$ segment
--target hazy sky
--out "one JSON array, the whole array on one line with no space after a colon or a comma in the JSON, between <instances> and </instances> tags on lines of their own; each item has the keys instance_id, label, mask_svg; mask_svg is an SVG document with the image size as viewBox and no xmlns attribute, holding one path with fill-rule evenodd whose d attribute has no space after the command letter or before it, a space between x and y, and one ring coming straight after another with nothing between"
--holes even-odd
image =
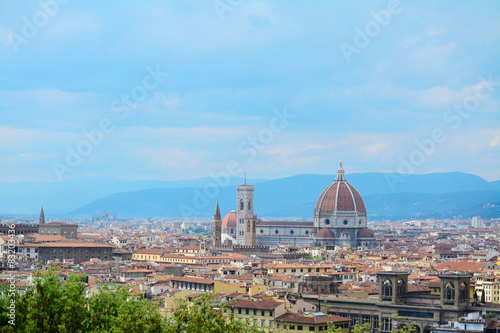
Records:
<instances>
[{"instance_id":1,"label":"hazy sky","mask_svg":"<svg viewBox=\"0 0 500 333\"><path fill-rule=\"evenodd\" d=\"M80 176L111 176L123 179L152 179L171 180L203 177L224 172L238 177L244 169L251 178L276 178L302 173L334 174L342 158L346 172L409 172L420 173L451 171L474 173L488 180L500 179L500 123L499 119L500 81L500 1L491 1L161 1L0 1L0 181L53 181Z\"/></svg>"}]
</instances>

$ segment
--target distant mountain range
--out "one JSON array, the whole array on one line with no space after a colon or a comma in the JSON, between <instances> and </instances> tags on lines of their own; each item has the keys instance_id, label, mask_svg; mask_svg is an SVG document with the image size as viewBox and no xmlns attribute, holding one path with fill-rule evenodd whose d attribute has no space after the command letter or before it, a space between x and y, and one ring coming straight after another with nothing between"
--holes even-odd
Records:
<instances>
[{"instance_id":1,"label":"distant mountain range","mask_svg":"<svg viewBox=\"0 0 500 333\"><path fill-rule=\"evenodd\" d=\"M145 218L149 217L172 218L211 218L218 198L223 215L236 208L236 186L244 182L240 177L227 180L227 186L213 188L212 178L178 181L123 181L106 178L80 178L56 183L0 183L0 214L31 214L36 215L43 204L47 217L89 217L110 210L116 212L119 218ZM500 217L500 181L489 182L475 175L456 172L418 175L405 175L374 173L346 174L347 179L360 193L365 201L370 220L395 219L471 217L477 215L487 218ZM315 202L325 187L334 180L335 175L320 175L304 174L280 179L250 179L246 182L255 185L255 211L261 218L284 219L295 218L312 220Z\"/></svg>"}]
</instances>

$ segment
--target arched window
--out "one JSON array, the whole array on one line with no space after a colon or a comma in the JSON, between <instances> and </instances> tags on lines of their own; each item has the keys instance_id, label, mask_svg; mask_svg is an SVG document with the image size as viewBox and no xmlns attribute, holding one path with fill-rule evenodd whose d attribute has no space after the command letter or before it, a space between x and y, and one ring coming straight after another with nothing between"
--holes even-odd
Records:
<instances>
[{"instance_id":1,"label":"arched window","mask_svg":"<svg viewBox=\"0 0 500 333\"><path fill-rule=\"evenodd\" d=\"M466 286L465 282L462 282L460 286L460 300L465 300L469 299L469 295L467 285Z\"/></svg>"},{"instance_id":2,"label":"arched window","mask_svg":"<svg viewBox=\"0 0 500 333\"><path fill-rule=\"evenodd\" d=\"M64 237L67 238L67 232L64 232Z\"/></svg>"},{"instance_id":3,"label":"arched window","mask_svg":"<svg viewBox=\"0 0 500 333\"><path fill-rule=\"evenodd\" d=\"M249 200L248 205L248 210L251 210L251 203Z\"/></svg>"},{"instance_id":4,"label":"arched window","mask_svg":"<svg viewBox=\"0 0 500 333\"><path fill-rule=\"evenodd\" d=\"M455 289L454 285L450 282L449 282L445 285L444 290L444 298L447 300L454 300L455 298Z\"/></svg>"},{"instance_id":5,"label":"arched window","mask_svg":"<svg viewBox=\"0 0 500 333\"><path fill-rule=\"evenodd\" d=\"M74 237L74 232L71 232L70 237L72 240Z\"/></svg>"},{"instance_id":6,"label":"arched window","mask_svg":"<svg viewBox=\"0 0 500 333\"><path fill-rule=\"evenodd\" d=\"M392 283L390 280L386 279L383 283L382 290L382 295L388 297L392 297Z\"/></svg>"},{"instance_id":7,"label":"arched window","mask_svg":"<svg viewBox=\"0 0 500 333\"><path fill-rule=\"evenodd\" d=\"M240 200L240 210L244 210L244 204L243 200Z\"/></svg>"},{"instance_id":8,"label":"arched window","mask_svg":"<svg viewBox=\"0 0 500 333\"><path fill-rule=\"evenodd\" d=\"M398 296L404 295L406 293L405 282L401 279L399 279L397 284L398 292Z\"/></svg>"},{"instance_id":9,"label":"arched window","mask_svg":"<svg viewBox=\"0 0 500 333\"><path fill-rule=\"evenodd\" d=\"M328 219L326 219L325 222L326 225L329 225L330 224L330 220Z\"/></svg>"}]
</instances>

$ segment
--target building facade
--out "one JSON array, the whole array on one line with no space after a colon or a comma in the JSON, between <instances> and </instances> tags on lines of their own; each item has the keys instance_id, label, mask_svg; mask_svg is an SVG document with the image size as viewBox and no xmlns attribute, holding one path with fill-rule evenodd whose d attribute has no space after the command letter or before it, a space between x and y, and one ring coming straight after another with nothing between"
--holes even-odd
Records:
<instances>
[{"instance_id":1,"label":"building facade","mask_svg":"<svg viewBox=\"0 0 500 333\"><path fill-rule=\"evenodd\" d=\"M373 233L367 227L367 214L365 205L361 196L353 186L347 182L341 161L336 177L333 183L326 187L317 200L314 212L314 222L266 221L259 219L254 213L254 186L246 184L237 186L237 209L227 214L222 220L221 224L220 235L214 233L215 244L219 236L222 244L227 247L232 245L269 246L280 244L289 244L302 247L309 246L331 247L336 246L349 246L353 247L364 246L372 249L375 245L375 239ZM255 220L255 224L246 224L246 220L251 221Z\"/></svg>"},{"instance_id":2,"label":"building facade","mask_svg":"<svg viewBox=\"0 0 500 333\"><path fill-rule=\"evenodd\" d=\"M433 326L445 324L451 321L456 321L467 312L476 310L470 304L470 297L469 292L471 275L465 274L445 274L439 275L441 287L439 294L433 294L429 291L408 292L408 277L411 272L397 271L384 271L376 274L379 284L379 299L368 298L364 299L351 299L343 297L333 297L310 294L303 296L305 300L317 305L323 310L331 314L351 319L351 325L366 323L371 323L371 328L383 333L387 333L396 328L404 326L414 327L417 333L429 333Z\"/></svg>"}]
</instances>

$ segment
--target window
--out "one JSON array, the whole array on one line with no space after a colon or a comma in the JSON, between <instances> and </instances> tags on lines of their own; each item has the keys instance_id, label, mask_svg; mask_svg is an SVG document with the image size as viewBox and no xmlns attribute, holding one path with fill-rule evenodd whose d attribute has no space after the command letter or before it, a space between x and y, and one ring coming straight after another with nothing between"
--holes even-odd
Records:
<instances>
[{"instance_id":1,"label":"window","mask_svg":"<svg viewBox=\"0 0 500 333\"><path fill-rule=\"evenodd\" d=\"M294 230L290 230L290 234L294 235L292 234L294 234Z\"/></svg>"},{"instance_id":2,"label":"window","mask_svg":"<svg viewBox=\"0 0 500 333\"><path fill-rule=\"evenodd\" d=\"M314 332L315 331L314 326L309 326L309 330L310 332Z\"/></svg>"},{"instance_id":3,"label":"window","mask_svg":"<svg viewBox=\"0 0 500 333\"><path fill-rule=\"evenodd\" d=\"M465 283L463 281L460 286L460 299L463 300L467 300L469 297L467 290L467 287Z\"/></svg>"},{"instance_id":4,"label":"window","mask_svg":"<svg viewBox=\"0 0 500 333\"><path fill-rule=\"evenodd\" d=\"M305 231L305 234L308 235L309 233L309 231Z\"/></svg>"},{"instance_id":5,"label":"window","mask_svg":"<svg viewBox=\"0 0 500 333\"><path fill-rule=\"evenodd\" d=\"M328 225L330 224L330 220L329 219L325 219L325 224Z\"/></svg>"},{"instance_id":6,"label":"window","mask_svg":"<svg viewBox=\"0 0 500 333\"><path fill-rule=\"evenodd\" d=\"M257 315L257 309L254 309L253 312L254 315Z\"/></svg>"},{"instance_id":7,"label":"window","mask_svg":"<svg viewBox=\"0 0 500 333\"><path fill-rule=\"evenodd\" d=\"M279 232L276 228L275 233L276 234L280 233Z\"/></svg>"},{"instance_id":8,"label":"window","mask_svg":"<svg viewBox=\"0 0 500 333\"><path fill-rule=\"evenodd\" d=\"M263 233L263 229L260 229L260 233L262 234Z\"/></svg>"},{"instance_id":9,"label":"window","mask_svg":"<svg viewBox=\"0 0 500 333\"><path fill-rule=\"evenodd\" d=\"M454 285L450 282L449 282L445 285L444 290L444 298L451 301L455 299L455 289Z\"/></svg>"},{"instance_id":10,"label":"window","mask_svg":"<svg viewBox=\"0 0 500 333\"><path fill-rule=\"evenodd\" d=\"M273 326L273 322L271 319L269 322L269 328L271 328L272 330Z\"/></svg>"},{"instance_id":11,"label":"window","mask_svg":"<svg viewBox=\"0 0 500 333\"><path fill-rule=\"evenodd\" d=\"M261 316L265 316L265 310L261 310Z\"/></svg>"},{"instance_id":12,"label":"window","mask_svg":"<svg viewBox=\"0 0 500 333\"><path fill-rule=\"evenodd\" d=\"M249 315L249 310L248 307L245 311L246 315Z\"/></svg>"},{"instance_id":13,"label":"window","mask_svg":"<svg viewBox=\"0 0 500 333\"><path fill-rule=\"evenodd\" d=\"M382 321L382 330L387 331L391 331L392 329L392 322L390 318L383 318Z\"/></svg>"},{"instance_id":14,"label":"window","mask_svg":"<svg viewBox=\"0 0 500 333\"><path fill-rule=\"evenodd\" d=\"M398 282L398 296L404 295L406 293L405 282L401 279L399 279Z\"/></svg>"},{"instance_id":15,"label":"window","mask_svg":"<svg viewBox=\"0 0 500 333\"><path fill-rule=\"evenodd\" d=\"M242 313L241 308L238 308L238 314L241 314Z\"/></svg>"},{"instance_id":16,"label":"window","mask_svg":"<svg viewBox=\"0 0 500 333\"><path fill-rule=\"evenodd\" d=\"M347 219L346 221L345 219L343 222L344 225L347 225L348 223Z\"/></svg>"},{"instance_id":17,"label":"window","mask_svg":"<svg viewBox=\"0 0 500 333\"><path fill-rule=\"evenodd\" d=\"M242 199L240 202L240 210L244 210L244 203Z\"/></svg>"},{"instance_id":18,"label":"window","mask_svg":"<svg viewBox=\"0 0 500 333\"><path fill-rule=\"evenodd\" d=\"M390 280L386 279L383 283L382 290L382 295L387 297L391 297L392 295L392 283Z\"/></svg>"},{"instance_id":19,"label":"window","mask_svg":"<svg viewBox=\"0 0 500 333\"><path fill-rule=\"evenodd\" d=\"M261 327L265 327L265 320L263 319L261 319Z\"/></svg>"},{"instance_id":20,"label":"window","mask_svg":"<svg viewBox=\"0 0 500 333\"><path fill-rule=\"evenodd\" d=\"M302 331L303 330L303 326L301 325L297 325L297 329L298 331Z\"/></svg>"},{"instance_id":21,"label":"window","mask_svg":"<svg viewBox=\"0 0 500 333\"><path fill-rule=\"evenodd\" d=\"M251 210L251 202L248 202L248 210Z\"/></svg>"}]
</instances>

